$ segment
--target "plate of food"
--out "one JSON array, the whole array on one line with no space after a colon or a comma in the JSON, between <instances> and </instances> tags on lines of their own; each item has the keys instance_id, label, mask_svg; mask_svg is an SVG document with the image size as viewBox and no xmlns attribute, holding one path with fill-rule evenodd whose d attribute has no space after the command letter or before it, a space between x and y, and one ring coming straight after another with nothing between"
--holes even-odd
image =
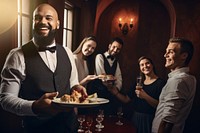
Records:
<instances>
[{"instance_id":1,"label":"plate of food","mask_svg":"<svg viewBox=\"0 0 200 133\"><path fill-rule=\"evenodd\" d=\"M100 79L104 82L110 82L108 81L112 82L116 80L116 78L112 75L107 75L101 74L103 75L98 75L99 79Z\"/></svg>"},{"instance_id":2,"label":"plate of food","mask_svg":"<svg viewBox=\"0 0 200 133\"><path fill-rule=\"evenodd\" d=\"M52 103L63 107L76 107L80 108L93 107L103 104L105 104L109 102L109 100L104 98L98 98L97 93L95 93L91 95L90 95L85 99L84 100L80 97L82 97L81 94L76 91L73 91L71 95L65 94L61 97L59 98L54 98L52 101Z\"/></svg>"}]
</instances>

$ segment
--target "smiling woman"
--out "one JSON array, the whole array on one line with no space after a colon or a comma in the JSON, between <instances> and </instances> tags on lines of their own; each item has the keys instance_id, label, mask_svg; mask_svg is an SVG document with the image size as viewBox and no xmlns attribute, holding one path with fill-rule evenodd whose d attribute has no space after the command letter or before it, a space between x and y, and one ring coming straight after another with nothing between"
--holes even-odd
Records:
<instances>
[{"instance_id":1,"label":"smiling woman","mask_svg":"<svg viewBox=\"0 0 200 133\"><path fill-rule=\"evenodd\" d=\"M1 20L0 23L0 34L4 33L5 32L15 24L17 20L17 1L15 0L1 0L0 3Z\"/></svg>"}]
</instances>

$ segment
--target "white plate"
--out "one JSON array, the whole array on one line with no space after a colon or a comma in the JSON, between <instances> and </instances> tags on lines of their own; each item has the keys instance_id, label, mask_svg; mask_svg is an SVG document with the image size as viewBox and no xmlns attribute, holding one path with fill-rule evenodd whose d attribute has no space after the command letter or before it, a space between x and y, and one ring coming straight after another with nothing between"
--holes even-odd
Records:
<instances>
[{"instance_id":1,"label":"white plate","mask_svg":"<svg viewBox=\"0 0 200 133\"><path fill-rule=\"evenodd\" d=\"M93 107L103 104L105 104L109 102L109 100L104 98L90 98L89 101L91 102L87 103L69 103L61 101L60 98L56 98L52 100L52 103L63 107L79 107L80 108Z\"/></svg>"}]
</instances>

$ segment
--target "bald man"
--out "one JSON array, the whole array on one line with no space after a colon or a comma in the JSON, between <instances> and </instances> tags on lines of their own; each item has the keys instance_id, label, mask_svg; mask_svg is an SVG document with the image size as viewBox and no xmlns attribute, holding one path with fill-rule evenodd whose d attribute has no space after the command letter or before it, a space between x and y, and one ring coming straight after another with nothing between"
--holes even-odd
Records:
<instances>
[{"instance_id":1,"label":"bald man","mask_svg":"<svg viewBox=\"0 0 200 133\"><path fill-rule=\"evenodd\" d=\"M24 128L25 132L30 133L72 133L77 132L77 125L78 127L76 116L73 108L60 108L56 107L51 104L52 99L57 96L59 97L65 94L70 94L71 89L76 89L82 92L86 97L85 88L79 85L76 66L74 61L72 52L67 48L56 44L55 40L55 36L56 32L59 28L60 23L58 17L56 10L51 6L47 4L41 4L34 10L33 15L33 38L31 41L19 48L16 48L10 51L2 70L1 77L2 78L0 90L0 103L3 109L12 113L22 116L23 120Z\"/></svg>"}]
</instances>

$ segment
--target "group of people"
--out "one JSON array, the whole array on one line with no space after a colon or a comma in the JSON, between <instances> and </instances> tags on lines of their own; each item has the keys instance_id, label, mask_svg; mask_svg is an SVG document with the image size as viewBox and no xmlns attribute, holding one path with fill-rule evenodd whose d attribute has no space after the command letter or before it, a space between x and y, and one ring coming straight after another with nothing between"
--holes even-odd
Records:
<instances>
[{"instance_id":1,"label":"group of people","mask_svg":"<svg viewBox=\"0 0 200 133\"><path fill-rule=\"evenodd\" d=\"M105 113L110 114L116 111L119 102L127 103L131 103L134 110L131 120L137 129L137 133L179 133L183 132L185 121L191 109L196 89L196 80L194 76L190 75L188 66L193 55L193 46L191 42L185 39L177 38L170 39L164 55L166 60L165 67L171 71L168 75L167 81L157 76L155 66L152 60L145 56L139 57L138 64L143 80L142 88L136 90L136 84L134 83L127 93L121 93L122 87L122 76L119 63L116 57L120 52L124 44L122 40L118 37L113 39L108 46L108 50L103 53L95 55L95 50L98 44L95 36L89 36L84 39L73 53L67 48L56 43L55 36L60 24L56 10L48 4L41 4L33 11L33 39L22 47L11 50L7 58L1 73L0 104L4 110L14 113L22 117L24 129L25 133L38 133L42 132L55 133L76 133L78 125L76 112L74 108L63 108L53 105L51 102L54 97L59 97L65 94L70 94L73 89L79 92L86 98L91 93L97 92L100 97L104 97L109 99L110 103L103 106ZM100 80L98 75L112 75L115 80L110 82Z\"/></svg>"},{"instance_id":2,"label":"group of people","mask_svg":"<svg viewBox=\"0 0 200 133\"><path fill-rule=\"evenodd\" d=\"M112 87L114 87L115 86L119 91L122 87L122 78L121 71L119 66L119 62L117 61L116 56L120 51L122 49L123 43L122 39L118 38L119 37L113 38L108 47L108 51L104 53L98 54L96 56L94 55L95 49L97 45L97 41L95 36L86 36L82 41L76 50L73 52L77 68L79 81L81 85L82 85L87 89L87 93L90 94L97 93L98 97L101 97L106 98L110 100L109 104L104 105L101 109L105 110L106 115L107 114L111 114L116 111L117 107L117 100L107 89L110 84L109 82L104 82L99 78L105 75L112 75L115 80L115 82L113 82ZM95 108L92 112L99 111L97 110L101 108ZM86 110L85 113L92 113L88 110ZM81 111L85 109L79 109Z\"/></svg>"}]
</instances>

